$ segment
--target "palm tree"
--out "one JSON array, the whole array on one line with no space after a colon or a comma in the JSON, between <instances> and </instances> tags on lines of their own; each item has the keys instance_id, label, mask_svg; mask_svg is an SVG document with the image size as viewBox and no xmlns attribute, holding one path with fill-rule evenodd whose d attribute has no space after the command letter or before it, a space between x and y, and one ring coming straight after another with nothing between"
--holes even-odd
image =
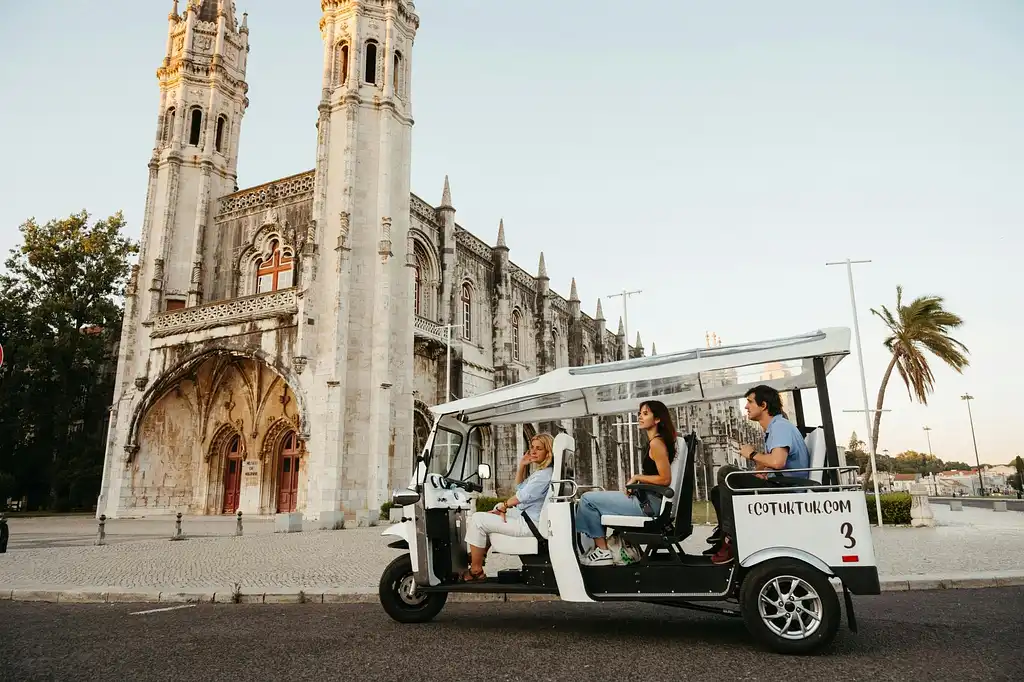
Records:
<instances>
[{"instance_id":1,"label":"palm tree","mask_svg":"<svg viewBox=\"0 0 1024 682\"><path fill-rule=\"evenodd\" d=\"M883 320L892 333L883 341L892 357L882 379L877 399L873 428L873 441L877 447L884 396L893 368L897 369L907 388L910 399L927 405L927 397L934 389L934 378L927 353L936 357L960 374L969 363L967 356L970 352L965 345L949 335L950 330L960 327L963 323L962 318L944 308L944 298L937 296L920 296L905 306L902 301L903 287L897 285L896 315L883 305L880 312L872 308L871 312Z\"/></svg>"}]
</instances>

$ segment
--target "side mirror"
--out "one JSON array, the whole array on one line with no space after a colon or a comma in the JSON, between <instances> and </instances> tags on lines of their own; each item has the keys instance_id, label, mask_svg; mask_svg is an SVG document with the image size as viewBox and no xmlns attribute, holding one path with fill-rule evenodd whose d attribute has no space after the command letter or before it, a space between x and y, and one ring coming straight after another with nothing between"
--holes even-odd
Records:
<instances>
[{"instance_id":1,"label":"side mirror","mask_svg":"<svg viewBox=\"0 0 1024 682\"><path fill-rule=\"evenodd\" d=\"M491 472L490 465L486 463L481 463L478 467L477 476L482 480L488 480L491 476Z\"/></svg>"},{"instance_id":2,"label":"side mirror","mask_svg":"<svg viewBox=\"0 0 1024 682\"><path fill-rule=\"evenodd\" d=\"M394 491L392 498L392 502L397 506L407 506L415 504L419 501L421 495L417 492L412 490L404 490L402 491Z\"/></svg>"}]
</instances>

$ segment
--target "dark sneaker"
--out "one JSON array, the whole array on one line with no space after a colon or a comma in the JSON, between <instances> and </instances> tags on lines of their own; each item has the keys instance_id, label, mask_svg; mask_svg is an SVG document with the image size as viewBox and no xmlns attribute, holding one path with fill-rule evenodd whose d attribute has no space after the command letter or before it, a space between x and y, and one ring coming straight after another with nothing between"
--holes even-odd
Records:
<instances>
[{"instance_id":1,"label":"dark sneaker","mask_svg":"<svg viewBox=\"0 0 1024 682\"><path fill-rule=\"evenodd\" d=\"M716 526L711 535L707 539L707 543L715 545L719 544L722 539L723 535L720 526Z\"/></svg>"},{"instance_id":2,"label":"dark sneaker","mask_svg":"<svg viewBox=\"0 0 1024 682\"><path fill-rule=\"evenodd\" d=\"M709 548L705 550L702 554L705 556L709 556L717 554L721 549L724 543L723 539L719 539L718 541Z\"/></svg>"},{"instance_id":3,"label":"dark sneaker","mask_svg":"<svg viewBox=\"0 0 1024 682\"><path fill-rule=\"evenodd\" d=\"M733 561L735 557L734 556L733 548L729 538L726 538L722 544L721 548L712 557L712 563L718 565L727 564Z\"/></svg>"}]
</instances>

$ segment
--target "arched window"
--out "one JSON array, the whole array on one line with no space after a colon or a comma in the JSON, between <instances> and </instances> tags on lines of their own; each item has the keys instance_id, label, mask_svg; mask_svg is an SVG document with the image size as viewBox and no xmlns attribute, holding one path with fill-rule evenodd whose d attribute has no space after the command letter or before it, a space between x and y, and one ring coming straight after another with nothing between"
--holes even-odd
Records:
<instances>
[{"instance_id":1,"label":"arched window","mask_svg":"<svg viewBox=\"0 0 1024 682\"><path fill-rule=\"evenodd\" d=\"M174 127L176 112L176 107L170 107L167 111L165 119L165 123L162 138L164 143L168 143L172 140L174 132Z\"/></svg>"},{"instance_id":2,"label":"arched window","mask_svg":"<svg viewBox=\"0 0 1024 682\"><path fill-rule=\"evenodd\" d=\"M414 315L421 315L422 285L422 270L420 265L417 261L414 271L415 278L414 295Z\"/></svg>"},{"instance_id":3,"label":"arched window","mask_svg":"<svg viewBox=\"0 0 1024 682\"><path fill-rule=\"evenodd\" d=\"M280 248L279 241L275 239L270 242L270 257L257 261L256 275L257 279L256 292L261 293L281 290L292 286L294 266L294 259L290 250Z\"/></svg>"},{"instance_id":4,"label":"arched window","mask_svg":"<svg viewBox=\"0 0 1024 682\"><path fill-rule=\"evenodd\" d=\"M462 285L461 295L462 311L462 337L466 340L472 340L472 290L471 285L467 282Z\"/></svg>"},{"instance_id":5,"label":"arched window","mask_svg":"<svg viewBox=\"0 0 1024 682\"><path fill-rule=\"evenodd\" d=\"M394 52L393 69L393 88L396 94L401 95L402 93L403 77L403 58L400 52Z\"/></svg>"},{"instance_id":6,"label":"arched window","mask_svg":"<svg viewBox=\"0 0 1024 682\"><path fill-rule=\"evenodd\" d=\"M227 120L226 116L222 115L218 117L216 133L215 148L218 153L224 153L224 148L225 136L227 132Z\"/></svg>"},{"instance_id":7,"label":"arched window","mask_svg":"<svg viewBox=\"0 0 1024 682\"><path fill-rule=\"evenodd\" d=\"M202 120L203 114L201 109L199 107L192 109L191 114L190 133L189 144L192 146L199 146L200 142L202 127Z\"/></svg>"},{"instance_id":8,"label":"arched window","mask_svg":"<svg viewBox=\"0 0 1024 682\"><path fill-rule=\"evenodd\" d=\"M559 336L556 330L552 329L551 335L552 341L552 358L553 368L559 368Z\"/></svg>"},{"instance_id":9,"label":"arched window","mask_svg":"<svg viewBox=\"0 0 1024 682\"><path fill-rule=\"evenodd\" d=\"M377 66L378 46L376 41L371 40L366 42L365 51L365 58L364 81L368 84L376 84L377 72Z\"/></svg>"},{"instance_id":10,"label":"arched window","mask_svg":"<svg viewBox=\"0 0 1024 682\"><path fill-rule=\"evenodd\" d=\"M338 50L337 64L336 68L335 81L338 85L344 85L347 81L349 66L349 48L348 44L342 44Z\"/></svg>"},{"instance_id":11,"label":"arched window","mask_svg":"<svg viewBox=\"0 0 1024 682\"><path fill-rule=\"evenodd\" d=\"M521 317L518 311L513 311L511 323L512 341L512 357L514 361L520 361L520 325Z\"/></svg>"}]
</instances>

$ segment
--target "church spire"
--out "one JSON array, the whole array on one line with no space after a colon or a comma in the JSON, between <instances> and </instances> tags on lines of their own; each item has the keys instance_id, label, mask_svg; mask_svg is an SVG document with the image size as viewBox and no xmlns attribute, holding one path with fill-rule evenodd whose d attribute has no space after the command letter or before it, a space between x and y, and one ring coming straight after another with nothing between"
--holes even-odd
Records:
<instances>
[{"instance_id":1,"label":"church spire","mask_svg":"<svg viewBox=\"0 0 1024 682\"><path fill-rule=\"evenodd\" d=\"M540 254L538 269L538 274L536 278L545 280L549 279L548 276L545 261L544 254L542 251Z\"/></svg>"},{"instance_id":2,"label":"church spire","mask_svg":"<svg viewBox=\"0 0 1024 682\"><path fill-rule=\"evenodd\" d=\"M656 346L657 345L653 342L652 341L651 354L652 357L657 355Z\"/></svg>"},{"instance_id":3,"label":"church spire","mask_svg":"<svg viewBox=\"0 0 1024 682\"><path fill-rule=\"evenodd\" d=\"M572 278L570 295L569 302L579 302L580 300L578 295L576 282L575 278Z\"/></svg>"},{"instance_id":4,"label":"church spire","mask_svg":"<svg viewBox=\"0 0 1024 682\"><path fill-rule=\"evenodd\" d=\"M503 219L500 219L496 246L499 248L507 248Z\"/></svg>"},{"instance_id":5,"label":"church spire","mask_svg":"<svg viewBox=\"0 0 1024 682\"><path fill-rule=\"evenodd\" d=\"M625 329L622 317L620 315L619 320L619 324L618 329L617 336L624 337L625 335Z\"/></svg>"},{"instance_id":6,"label":"church spire","mask_svg":"<svg viewBox=\"0 0 1024 682\"><path fill-rule=\"evenodd\" d=\"M600 297L597 301L596 313L595 320L601 321L605 320Z\"/></svg>"},{"instance_id":7,"label":"church spire","mask_svg":"<svg viewBox=\"0 0 1024 682\"><path fill-rule=\"evenodd\" d=\"M446 174L445 178L442 198L440 208L453 208L450 188L448 176Z\"/></svg>"}]
</instances>

